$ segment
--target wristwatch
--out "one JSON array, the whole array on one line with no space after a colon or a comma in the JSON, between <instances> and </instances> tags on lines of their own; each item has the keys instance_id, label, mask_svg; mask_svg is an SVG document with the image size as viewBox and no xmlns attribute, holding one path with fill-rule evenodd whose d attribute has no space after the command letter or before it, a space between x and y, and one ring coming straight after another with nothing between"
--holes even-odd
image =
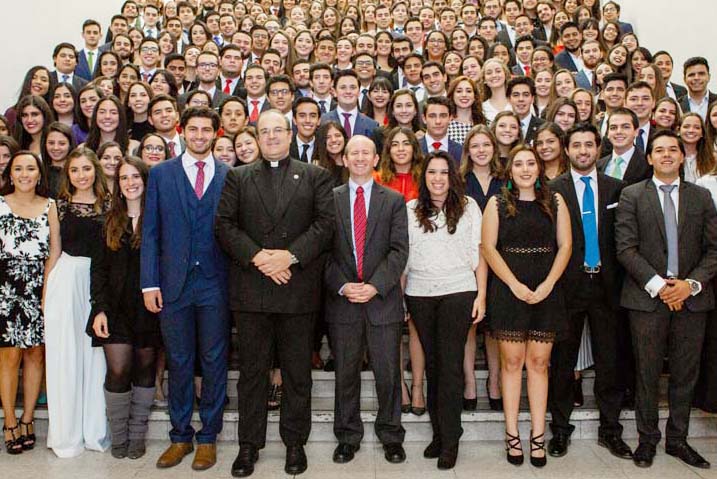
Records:
<instances>
[{"instance_id":1,"label":"wristwatch","mask_svg":"<svg viewBox=\"0 0 717 479\"><path fill-rule=\"evenodd\" d=\"M700 282L692 279L686 279L685 281L689 284L690 288L690 292L691 296L694 296L700 293L702 289L702 286Z\"/></svg>"},{"instance_id":2,"label":"wristwatch","mask_svg":"<svg viewBox=\"0 0 717 479\"><path fill-rule=\"evenodd\" d=\"M291 265L294 265L299 263L299 261L297 257L292 253L290 253L291 263Z\"/></svg>"}]
</instances>

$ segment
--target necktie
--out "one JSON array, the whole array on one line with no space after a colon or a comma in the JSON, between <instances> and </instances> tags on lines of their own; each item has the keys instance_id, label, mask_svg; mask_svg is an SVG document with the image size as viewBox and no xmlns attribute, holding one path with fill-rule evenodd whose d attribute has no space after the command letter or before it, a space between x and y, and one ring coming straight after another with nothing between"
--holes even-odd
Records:
<instances>
[{"instance_id":1,"label":"necktie","mask_svg":"<svg viewBox=\"0 0 717 479\"><path fill-rule=\"evenodd\" d=\"M217 45L221 45L222 44L221 37L219 35L215 35L214 37L214 41Z\"/></svg>"},{"instance_id":2,"label":"necktie","mask_svg":"<svg viewBox=\"0 0 717 479\"><path fill-rule=\"evenodd\" d=\"M594 268L598 266L600 258L597 229L597 218L595 208L594 192L591 186L591 179L588 175L581 178L585 185L582 202L582 222L585 245L585 254L584 263L589 267Z\"/></svg>"},{"instance_id":3,"label":"necktie","mask_svg":"<svg viewBox=\"0 0 717 479\"><path fill-rule=\"evenodd\" d=\"M525 76L528 76L529 78L531 71L531 67L528 65L526 65L522 68L524 68Z\"/></svg>"},{"instance_id":4,"label":"necktie","mask_svg":"<svg viewBox=\"0 0 717 479\"><path fill-rule=\"evenodd\" d=\"M351 127L349 119L350 119L351 115L350 113L343 113L341 114L345 117L344 118L343 126L347 136L347 139L350 139L352 135Z\"/></svg>"},{"instance_id":5,"label":"necktie","mask_svg":"<svg viewBox=\"0 0 717 479\"><path fill-rule=\"evenodd\" d=\"M87 60L90 73L92 73L94 70L94 52L90 51L88 51L87 54Z\"/></svg>"},{"instance_id":6,"label":"necktie","mask_svg":"<svg viewBox=\"0 0 717 479\"><path fill-rule=\"evenodd\" d=\"M223 92L227 94L231 94L230 85L231 87L232 80L230 79L226 79L225 81L225 85L223 91Z\"/></svg>"},{"instance_id":7,"label":"necktie","mask_svg":"<svg viewBox=\"0 0 717 479\"><path fill-rule=\"evenodd\" d=\"M176 156L175 143L173 142L168 142L168 148L170 156L170 158L175 158Z\"/></svg>"},{"instance_id":8,"label":"necktie","mask_svg":"<svg viewBox=\"0 0 717 479\"><path fill-rule=\"evenodd\" d=\"M62 81L63 83L67 83L69 80L69 75L65 74L63 74L62 77Z\"/></svg>"},{"instance_id":9,"label":"necktie","mask_svg":"<svg viewBox=\"0 0 717 479\"><path fill-rule=\"evenodd\" d=\"M149 38L154 38L154 33L152 29L148 29L146 33L146 37Z\"/></svg>"},{"instance_id":10,"label":"necktie","mask_svg":"<svg viewBox=\"0 0 717 479\"><path fill-rule=\"evenodd\" d=\"M150 73L146 72L141 74L145 83L149 83L150 81L150 77L151 77Z\"/></svg>"},{"instance_id":11,"label":"necktie","mask_svg":"<svg viewBox=\"0 0 717 479\"><path fill-rule=\"evenodd\" d=\"M406 78L404 75L402 82L402 88L408 87L407 86L408 83Z\"/></svg>"},{"instance_id":12,"label":"necktie","mask_svg":"<svg viewBox=\"0 0 717 479\"><path fill-rule=\"evenodd\" d=\"M308 152L307 154L310 145L308 144L303 144L302 147L302 151L300 160L303 162L308 163Z\"/></svg>"},{"instance_id":13,"label":"necktie","mask_svg":"<svg viewBox=\"0 0 717 479\"><path fill-rule=\"evenodd\" d=\"M322 114L326 114L327 113L326 106L326 101L324 100L320 100L319 103L320 106L320 110Z\"/></svg>"},{"instance_id":14,"label":"necktie","mask_svg":"<svg viewBox=\"0 0 717 479\"><path fill-rule=\"evenodd\" d=\"M195 163L198 169L197 175L194 187L195 193L198 199L202 198L204 191L204 182L205 176L204 171L205 163L202 161L198 161Z\"/></svg>"},{"instance_id":15,"label":"necktie","mask_svg":"<svg viewBox=\"0 0 717 479\"><path fill-rule=\"evenodd\" d=\"M676 276L678 275L679 258L678 251L678 235L676 209L671 196L672 191L677 185L662 185L658 188L664 193L664 201L663 210L666 236L667 240L667 269L670 274Z\"/></svg>"},{"instance_id":16,"label":"necktie","mask_svg":"<svg viewBox=\"0 0 717 479\"><path fill-rule=\"evenodd\" d=\"M434 151L439 151L441 147L441 142L435 141L437 142L433 142L432 145L434 149Z\"/></svg>"},{"instance_id":17,"label":"necktie","mask_svg":"<svg viewBox=\"0 0 717 479\"><path fill-rule=\"evenodd\" d=\"M356 198L354 204L354 236L356 253L357 271L359 280L363 280L363 262L365 238L366 226L366 211L364 193L363 187L359 186L356 191Z\"/></svg>"},{"instance_id":18,"label":"necktie","mask_svg":"<svg viewBox=\"0 0 717 479\"><path fill-rule=\"evenodd\" d=\"M363 103L366 99L369 92L369 90L365 88L361 90L361 92L362 96L360 104L363 105Z\"/></svg>"},{"instance_id":19,"label":"necktie","mask_svg":"<svg viewBox=\"0 0 717 479\"><path fill-rule=\"evenodd\" d=\"M418 90L421 87L417 86L411 86L410 88L414 93L415 94Z\"/></svg>"},{"instance_id":20,"label":"necktie","mask_svg":"<svg viewBox=\"0 0 717 479\"><path fill-rule=\"evenodd\" d=\"M644 130L643 129L639 129L638 135L636 139L636 145L644 154L645 150L645 144L642 136L644 132Z\"/></svg>"},{"instance_id":21,"label":"necktie","mask_svg":"<svg viewBox=\"0 0 717 479\"><path fill-rule=\"evenodd\" d=\"M259 114L258 107L259 101L257 100L251 100L250 102L252 105L252 112L251 110L249 121L252 123L256 123L258 120Z\"/></svg>"},{"instance_id":22,"label":"necktie","mask_svg":"<svg viewBox=\"0 0 717 479\"><path fill-rule=\"evenodd\" d=\"M142 25L139 16L138 16L135 21L135 28L140 29Z\"/></svg>"},{"instance_id":23,"label":"necktie","mask_svg":"<svg viewBox=\"0 0 717 479\"><path fill-rule=\"evenodd\" d=\"M615 158L610 176L616 179L622 180L624 174L623 169L624 163L624 159L620 156Z\"/></svg>"}]
</instances>

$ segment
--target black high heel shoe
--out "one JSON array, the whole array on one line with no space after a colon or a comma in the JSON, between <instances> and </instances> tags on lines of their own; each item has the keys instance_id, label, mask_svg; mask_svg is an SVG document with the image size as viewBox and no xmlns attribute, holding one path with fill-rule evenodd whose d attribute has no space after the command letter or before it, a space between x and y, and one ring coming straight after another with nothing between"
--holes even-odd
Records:
<instances>
[{"instance_id":1,"label":"black high heel shoe","mask_svg":"<svg viewBox=\"0 0 717 479\"><path fill-rule=\"evenodd\" d=\"M507 438L505 440L505 445L507 461L512 465L519 466L523 464L524 460L524 456L522 448L521 441L519 436L514 436L506 431L505 433ZM519 455L511 455L509 450L517 450L522 453Z\"/></svg>"},{"instance_id":2,"label":"black high heel shoe","mask_svg":"<svg viewBox=\"0 0 717 479\"><path fill-rule=\"evenodd\" d=\"M547 456L545 453L545 446L544 433L538 436L533 437L531 430L531 440L530 438L531 450L530 461L533 466L541 468L545 466L547 462ZM534 457L531 453L543 450L543 457ZM544 440L538 440L542 438Z\"/></svg>"},{"instance_id":3,"label":"black high heel shoe","mask_svg":"<svg viewBox=\"0 0 717 479\"><path fill-rule=\"evenodd\" d=\"M401 406L401 411L403 414L407 414L411 412L412 403L411 402L412 398L410 390L404 381L402 384L406 389L408 397L408 403L402 403Z\"/></svg>"},{"instance_id":4,"label":"black high heel shoe","mask_svg":"<svg viewBox=\"0 0 717 479\"><path fill-rule=\"evenodd\" d=\"M503 402L502 398L495 399L490 397L490 377L486 377L486 387L489 403L490 409L494 411L503 411Z\"/></svg>"},{"instance_id":5,"label":"black high heel shoe","mask_svg":"<svg viewBox=\"0 0 717 479\"><path fill-rule=\"evenodd\" d=\"M20 419L19 423L21 435L20 438L22 445L23 450L31 450L34 448L36 441L36 436L34 432L34 420L26 423L21 420Z\"/></svg>"},{"instance_id":6,"label":"black high heel shoe","mask_svg":"<svg viewBox=\"0 0 717 479\"><path fill-rule=\"evenodd\" d=\"M5 447L8 454L13 455L21 454L23 451L22 436L18 437L15 431L19 431L19 424L14 427L7 427L3 426L3 434L9 432L11 436L11 439L5 440Z\"/></svg>"}]
</instances>

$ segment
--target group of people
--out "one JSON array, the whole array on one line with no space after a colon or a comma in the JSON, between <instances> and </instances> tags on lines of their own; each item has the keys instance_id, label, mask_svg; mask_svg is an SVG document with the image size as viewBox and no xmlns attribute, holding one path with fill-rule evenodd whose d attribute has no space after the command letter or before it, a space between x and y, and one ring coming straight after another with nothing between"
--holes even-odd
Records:
<instances>
[{"instance_id":1,"label":"group of people","mask_svg":"<svg viewBox=\"0 0 717 479\"><path fill-rule=\"evenodd\" d=\"M713 285L717 267L717 96L709 91L710 69L706 59L695 55L682 65L683 86L674 82L671 53L645 49L615 1L582 0L312 0L126 0L105 33L95 19L82 24L83 48L62 42L53 49L53 67L30 67L16 103L0 116L0 384L6 453L19 454L35 447L34 410L45 384L49 424L46 444L59 457L75 457L87 448L134 460L145 455L149 416L167 366L171 446L156 461L159 468L174 467L194 451L192 469L205 471L216 464L216 442L223 425L232 330L238 335L238 454L230 472L237 478L252 475L266 441L267 411L278 408L288 474L300 474L309 467L304 448L311 430L312 368L335 372L334 463L348 463L358 454L364 431L360 408L362 369L373 370L378 404L374 428L389 463L405 462L403 414L429 414L433 435L423 454L442 470L455 467L462 433L461 412L477 410L476 349L481 335L489 374L485 385L491 409L504 412L506 461L519 466L526 460L517 424L525 370L530 411L529 463L538 468L569 451L572 409L582 403L581 370L595 366L594 395L600 415L598 444L640 467L651 467L661 435L658 425L659 375L669 370L666 452L697 468L711 465L687 443L691 406L717 411L717 331ZM622 439L621 410L634 407L639 440L634 450ZM20 366L23 392L22 417L15 417ZM198 432L190 424L196 400L202 425ZM328 338L330 357L320 356L323 336ZM404 380L405 363L411 371L411 387ZM400 345L408 333L408 359ZM546 413L552 433L546 441Z\"/></svg>"}]
</instances>

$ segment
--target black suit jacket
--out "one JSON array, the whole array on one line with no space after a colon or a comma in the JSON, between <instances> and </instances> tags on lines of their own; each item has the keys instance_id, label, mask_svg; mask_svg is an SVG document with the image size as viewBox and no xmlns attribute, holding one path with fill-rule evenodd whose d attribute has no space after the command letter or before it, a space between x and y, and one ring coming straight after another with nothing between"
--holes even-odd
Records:
<instances>
[{"instance_id":1,"label":"black suit jacket","mask_svg":"<svg viewBox=\"0 0 717 479\"><path fill-rule=\"evenodd\" d=\"M546 122L535 115L531 115L531 120L528 127L524 141L525 144L532 145L536 135L537 129Z\"/></svg>"},{"instance_id":2,"label":"black suit jacket","mask_svg":"<svg viewBox=\"0 0 717 479\"><path fill-rule=\"evenodd\" d=\"M291 158L299 159L300 161L301 156L301 152L299 151L296 133L292 139L290 147L290 152L289 154ZM318 150L317 145L315 142L311 157L308 161L312 163L318 160Z\"/></svg>"},{"instance_id":3,"label":"black suit jacket","mask_svg":"<svg viewBox=\"0 0 717 479\"><path fill-rule=\"evenodd\" d=\"M669 82L672 87L676 97L679 101L683 97L687 95L687 88L681 85L677 84L673 82Z\"/></svg>"},{"instance_id":4,"label":"black suit jacket","mask_svg":"<svg viewBox=\"0 0 717 479\"><path fill-rule=\"evenodd\" d=\"M244 84L243 79L239 78L236 84L234 89L230 92L229 96L235 96L246 100L247 93ZM221 76L215 82L218 90L223 93L223 86L221 83Z\"/></svg>"},{"instance_id":5,"label":"black suit jacket","mask_svg":"<svg viewBox=\"0 0 717 479\"><path fill-rule=\"evenodd\" d=\"M570 55L567 50L562 50L559 54L555 56L555 62L560 68L564 68L576 74L578 70L574 62L574 61Z\"/></svg>"},{"instance_id":6,"label":"black suit jacket","mask_svg":"<svg viewBox=\"0 0 717 479\"><path fill-rule=\"evenodd\" d=\"M682 109L683 114L692 111L690 110L689 99L686 91L684 95L679 99L679 103ZM717 101L717 95L709 91L709 97L708 104Z\"/></svg>"},{"instance_id":7,"label":"black suit jacket","mask_svg":"<svg viewBox=\"0 0 717 479\"><path fill-rule=\"evenodd\" d=\"M661 194L651 178L623 189L617 212L615 231L617 258L627 271L621 297L621 305L628 309L646 312L653 312L661 302L659 295L652 299L644 287L654 275L665 276L667 268L667 247L664 217L658 194ZM680 181L679 190L678 223L679 279L691 278L702 283L702 289L700 293L685 300L685 307L692 312L705 312L714 308L712 279L717 271L717 213L709 191L692 183Z\"/></svg>"},{"instance_id":8,"label":"black suit jacket","mask_svg":"<svg viewBox=\"0 0 717 479\"><path fill-rule=\"evenodd\" d=\"M621 276L622 268L617 261L614 238L615 212L624 183L598 172L597 179L597 192L598 202L597 209L598 239L600 254L601 273L607 302L613 309L618 309L622 281ZM550 185L553 190L559 192L565 200L570 215L573 244L572 254L563 277L563 286L568 307L580 307L576 302L576 289L583 285L586 278L583 268L585 255L585 240L582 222L582 213L571 173L569 171L552 180Z\"/></svg>"},{"instance_id":9,"label":"black suit jacket","mask_svg":"<svg viewBox=\"0 0 717 479\"><path fill-rule=\"evenodd\" d=\"M88 81L82 78L76 74L73 74L72 85L77 93L81 89L86 85L87 85ZM51 89L60 82L59 76L57 71L52 71L50 74Z\"/></svg>"},{"instance_id":10,"label":"black suit jacket","mask_svg":"<svg viewBox=\"0 0 717 479\"><path fill-rule=\"evenodd\" d=\"M333 189L333 198L335 231L332 251L328 258L325 274L326 296L326 322L331 323L351 323L363 321L366 316L373 325L382 325L402 322L404 318L403 296L399 280L408 260L408 245L407 212L403 196L392 190L374 182L371 191L367 222L363 264L363 282L373 285L379 293L366 304L353 304L337 292L348 282L359 282L353 247L350 202L350 193L348 183Z\"/></svg>"},{"instance_id":11,"label":"black suit jacket","mask_svg":"<svg viewBox=\"0 0 717 479\"><path fill-rule=\"evenodd\" d=\"M652 168L647 161L645 155L639 149L635 148L633 155L623 176L622 181L628 185L631 185L652 177ZM597 163L598 172L606 174L605 170L607 165L612 158L612 154L608 154L599 159Z\"/></svg>"},{"instance_id":12,"label":"black suit jacket","mask_svg":"<svg viewBox=\"0 0 717 479\"><path fill-rule=\"evenodd\" d=\"M303 314L317 312L320 306L322 274L326 253L330 247L333 227L333 210L331 190L333 180L328 170L288 158L279 196L274 195L270 166L263 160L234 168L228 173L217 210L215 229L219 243L231 259L229 283L230 306L233 311ZM277 285L254 266L250 260L262 249L287 249L300 261L291 267L292 277L287 285Z\"/></svg>"}]
</instances>

